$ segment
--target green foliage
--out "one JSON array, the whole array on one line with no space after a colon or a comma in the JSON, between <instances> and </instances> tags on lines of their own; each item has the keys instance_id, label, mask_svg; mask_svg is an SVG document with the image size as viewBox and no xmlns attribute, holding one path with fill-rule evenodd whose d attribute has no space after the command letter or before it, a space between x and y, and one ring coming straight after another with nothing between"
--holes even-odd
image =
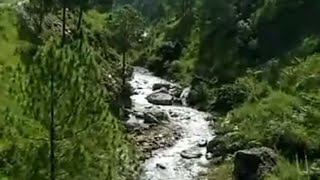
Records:
<instances>
[{"instance_id":1,"label":"green foliage","mask_svg":"<svg viewBox=\"0 0 320 180\"><path fill-rule=\"evenodd\" d=\"M286 159L283 158L282 157L278 163L277 168L273 174L266 178L266 180L309 180L309 177L305 176L303 176L301 170L293 163L288 162Z\"/></svg>"},{"instance_id":2,"label":"green foliage","mask_svg":"<svg viewBox=\"0 0 320 180\"><path fill-rule=\"evenodd\" d=\"M23 42L19 40L17 25L18 22L17 17L15 11L9 8L1 8L0 13L0 47L1 51L0 56L0 68L2 64L3 65L15 64L18 60L19 58L17 54L15 54L15 51L19 43Z\"/></svg>"},{"instance_id":3,"label":"green foliage","mask_svg":"<svg viewBox=\"0 0 320 180\"><path fill-rule=\"evenodd\" d=\"M19 34L18 22L19 23L16 12L10 8L1 8L0 13L0 47L1 51L0 56L0 110L4 110L7 106L14 108L15 104L10 98L6 90L8 86L9 80L6 73L5 73L7 68L13 67L19 62L20 58L20 54L16 52L17 48L23 45L25 45L28 43L25 41L20 39ZM25 34L25 37L30 36L27 34Z\"/></svg>"},{"instance_id":4,"label":"green foliage","mask_svg":"<svg viewBox=\"0 0 320 180\"><path fill-rule=\"evenodd\" d=\"M233 163L231 161L227 161L222 164L212 168L209 173L208 176L208 180L231 180L233 176Z\"/></svg>"},{"instance_id":5,"label":"green foliage","mask_svg":"<svg viewBox=\"0 0 320 180\"><path fill-rule=\"evenodd\" d=\"M265 145L278 148L285 156L293 158L297 153L300 158L306 155L311 159L318 157L320 147L319 134L317 130L319 127L319 84L317 80L319 65L318 54L310 57L296 65L290 66L282 70L280 74L280 78L278 82L281 91L269 89L269 93L260 93L262 89L261 83L254 84L250 83L245 83L251 87L259 87L259 89L255 88L248 93L255 98L248 99L247 102L240 107L233 110L228 118L233 126L237 126L240 133L250 140L260 141ZM254 94L263 94L262 96Z\"/></svg>"},{"instance_id":6,"label":"green foliage","mask_svg":"<svg viewBox=\"0 0 320 180\"><path fill-rule=\"evenodd\" d=\"M115 10L110 16L107 20L107 28L109 28L112 33L112 37L114 38L115 45L117 50L121 53L126 52L137 44L142 32L143 32L144 25L144 21L140 13L131 6L127 5L125 6Z\"/></svg>"},{"instance_id":7,"label":"green foliage","mask_svg":"<svg viewBox=\"0 0 320 180\"><path fill-rule=\"evenodd\" d=\"M108 179L133 179L135 175L135 160L132 150L126 141L118 121L110 113L108 109L108 93L101 83L103 79L102 75L103 71L101 64L103 61L89 45L84 41L77 41L60 49L58 41L50 40L43 47L39 47L38 52L30 64L18 67L17 71L12 78L14 87L11 91L16 97L23 111L24 116L30 118L30 124L38 124L41 128L42 136L35 138L33 134L26 137L32 139L44 139L41 141L32 141L37 145L27 151L29 155L33 155L31 159L21 157L21 162L13 162L12 169L6 173L16 179L47 179L49 161L47 157L49 151L48 142L49 133L52 126L50 123L52 109L54 113L54 126L57 136L54 140L57 146L56 149L57 175L58 179L100 179L104 177ZM9 116L6 122L16 122L27 121L15 116ZM5 137L17 137L17 135L9 134L5 134ZM8 156L9 160L15 160L16 157ZM18 155L22 152L17 151ZM19 123L15 126L19 127Z\"/></svg>"},{"instance_id":8,"label":"green foliage","mask_svg":"<svg viewBox=\"0 0 320 180\"><path fill-rule=\"evenodd\" d=\"M33 0L29 3L25 13L23 8L17 8L19 15L29 13L30 20L24 16L18 21L16 9L0 7L0 45L1 49L0 64L0 178L17 179L49 179L49 168L52 163L49 159L49 155L51 147L49 142L54 141L56 145L55 151L56 157L57 179L136 179L139 167L134 149L127 140L119 121L119 109L113 105L117 103L120 74L118 66L119 58L107 40L115 34L107 33L106 24L106 15L93 10L84 14L83 32L84 36L79 38L78 32L73 31L78 17L76 11L80 4L68 4L69 10L67 16L68 38L72 39L72 43L66 42L65 47L61 47L57 35L61 29L61 22L58 17L61 3L45 4L50 1ZM41 33L37 33L35 37L27 33L29 29L49 26ZM111 1L90 1L90 8L105 5ZM53 126L57 136L54 139L49 135ZM54 116L54 125L50 123L52 109ZM85 6L83 10L88 10L89 6ZM29 43L36 43L29 47Z\"/></svg>"},{"instance_id":9,"label":"green foliage","mask_svg":"<svg viewBox=\"0 0 320 180\"><path fill-rule=\"evenodd\" d=\"M175 77L175 79L179 80L180 83L185 84L190 84L192 80L193 76L194 64L195 66L197 59L198 61L199 47L199 34L197 30L198 29L194 29L192 32L191 36L190 43L186 49L185 49L183 54L179 62L179 68L180 70L176 72L175 73L173 77ZM196 26L194 27L197 28Z\"/></svg>"}]
</instances>

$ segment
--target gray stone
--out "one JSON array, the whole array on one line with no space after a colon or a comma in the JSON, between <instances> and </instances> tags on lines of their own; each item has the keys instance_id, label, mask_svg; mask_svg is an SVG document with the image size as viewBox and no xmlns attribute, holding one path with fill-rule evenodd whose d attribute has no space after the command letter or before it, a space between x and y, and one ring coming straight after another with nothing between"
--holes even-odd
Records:
<instances>
[{"instance_id":1,"label":"gray stone","mask_svg":"<svg viewBox=\"0 0 320 180\"><path fill-rule=\"evenodd\" d=\"M212 122L216 122L217 118L217 117L214 116L210 114L211 115L209 115L204 119L207 121Z\"/></svg>"},{"instance_id":2,"label":"gray stone","mask_svg":"<svg viewBox=\"0 0 320 180\"><path fill-rule=\"evenodd\" d=\"M208 175L208 172L203 170L201 171L199 171L198 176L202 176L203 177Z\"/></svg>"},{"instance_id":3,"label":"gray stone","mask_svg":"<svg viewBox=\"0 0 320 180\"><path fill-rule=\"evenodd\" d=\"M140 112L134 112L133 115L134 113L135 117L143 119L141 118L144 118L144 113Z\"/></svg>"},{"instance_id":4,"label":"gray stone","mask_svg":"<svg viewBox=\"0 0 320 180\"><path fill-rule=\"evenodd\" d=\"M277 159L278 159L277 155L272 149L264 147L260 147L262 148L255 148L244 150L239 151L235 154L234 165L234 174L235 180L261 180L265 178L265 176L273 170L277 163Z\"/></svg>"},{"instance_id":5,"label":"gray stone","mask_svg":"<svg viewBox=\"0 0 320 180\"><path fill-rule=\"evenodd\" d=\"M179 114L177 112L169 110L169 112L170 116L174 118L179 117Z\"/></svg>"},{"instance_id":6,"label":"gray stone","mask_svg":"<svg viewBox=\"0 0 320 180\"><path fill-rule=\"evenodd\" d=\"M182 104L182 102L180 98L178 98L174 97L173 100L173 104L180 105Z\"/></svg>"},{"instance_id":7,"label":"gray stone","mask_svg":"<svg viewBox=\"0 0 320 180\"><path fill-rule=\"evenodd\" d=\"M153 124L153 123L157 124L161 123L160 122L154 115L149 113L145 113L144 116L144 123Z\"/></svg>"},{"instance_id":8,"label":"gray stone","mask_svg":"<svg viewBox=\"0 0 320 180\"><path fill-rule=\"evenodd\" d=\"M125 122L124 124L127 130L132 131L140 126L140 124L136 122Z\"/></svg>"},{"instance_id":9,"label":"gray stone","mask_svg":"<svg viewBox=\"0 0 320 180\"><path fill-rule=\"evenodd\" d=\"M201 139L200 141L199 139L198 146L201 147L206 147L207 143L207 140L203 139Z\"/></svg>"},{"instance_id":10,"label":"gray stone","mask_svg":"<svg viewBox=\"0 0 320 180\"><path fill-rule=\"evenodd\" d=\"M239 150L246 148L246 144L243 143L245 142L238 141L239 137L239 136L238 132L232 132L223 135L219 135L217 136L212 140L208 142L207 147L207 153L210 153L214 156L212 157L217 157L221 156L224 157L228 155L226 154L233 154Z\"/></svg>"},{"instance_id":11,"label":"gray stone","mask_svg":"<svg viewBox=\"0 0 320 180\"><path fill-rule=\"evenodd\" d=\"M181 94L182 94L183 90L180 86L174 85L176 86L171 86L169 90L169 94L177 98L180 98Z\"/></svg>"},{"instance_id":12,"label":"gray stone","mask_svg":"<svg viewBox=\"0 0 320 180\"><path fill-rule=\"evenodd\" d=\"M163 123L165 121L169 121L169 114L165 111L161 110L161 108L157 107L153 107L149 109L147 110L149 111L144 112L144 122L147 123L157 123L155 124Z\"/></svg>"},{"instance_id":13,"label":"gray stone","mask_svg":"<svg viewBox=\"0 0 320 180\"><path fill-rule=\"evenodd\" d=\"M173 96L169 95L170 94L159 92L155 92L157 93L153 93L148 96L147 97L148 102L156 105L172 105L173 103Z\"/></svg>"},{"instance_id":14,"label":"gray stone","mask_svg":"<svg viewBox=\"0 0 320 180\"><path fill-rule=\"evenodd\" d=\"M171 85L167 83L155 83L152 88L153 92L154 91L161 89L166 89L168 91Z\"/></svg>"},{"instance_id":15,"label":"gray stone","mask_svg":"<svg viewBox=\"0 0 320 180\"><path fill-rule=\"evenodd\" d=\"M191 150L185 150L180 153L180 154L182 158L189 159L197 159L201 157L202 155L202 153L200 152L195 151Z\"/></svg>"},{"instance_id":16,"label":"gray stone","mask_svg":"<svg viewBox=\"0 0 320 180\"><path fill-rule=\"evenodd\" d=\"M209 160L213 158L213 157L212 153L209 152L208 154L207 152L205 156L207 160Z\"/></svg>"},{"instance_id":17,"label":"gray stone","mask_svg":"<svg viewBox=\"0 0 320 180\"><path fill-rule=\"evenodd\" d=\"M166 169L166 168L163 164L157 163L156 166L157 168L162 169Z\"/></svg>"},{"instance_id":18,"label":"gray stone","mask_svg":"<svg viewBox=\"0 0 320 180\"><path fill-rule=\"evenodd\" d=\"M167 89L163 87L164 88L161 88L155 91L154 93L162 93L169 94L168 90Z\"/></svg>"}]
</instances>

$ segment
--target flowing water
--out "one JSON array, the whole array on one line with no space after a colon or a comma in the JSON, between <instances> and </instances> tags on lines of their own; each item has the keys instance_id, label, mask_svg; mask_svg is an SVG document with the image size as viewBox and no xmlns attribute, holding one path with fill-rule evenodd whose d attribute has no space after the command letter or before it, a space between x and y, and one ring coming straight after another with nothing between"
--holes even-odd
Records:
<instances>
[{"instance_id":1,"label":"flowing water","mask_svg":"<svg viewBox=\"0 0 320 180\"><path fill-rule=\"evenodd\" d=\"M208 114L201 112L189 107L172 105L173 106L159 106L162 110L175 115L174 117L170 117L171 126L178 127L182 134L182 137L171 147L157 150L153 152L153 157L147 160L144 164L145 172L141 180L198 180L206 179L205 176L199 176L199 174L206 174L207 169L205 165L207 162L205 157L206 149L198 147L199 140L210 140L212 137L209 127L209 123L205 120ZM171 83L153 75L145 69L139 68L135 68L132 79L130 83L135 92L135 95L131 96L133 103L133 110L138 111L142 111L146 108L153 106L146 99L147 96L153 92L152 87L154 83ZM202 157L195 159L185 159L181 157L180 153L185 150L191 150L202 153ZM158 168L157 164L160 164L166 168ZM189 90L187 89L182 96L184 96Z\"/></svg>"}]
</instances>

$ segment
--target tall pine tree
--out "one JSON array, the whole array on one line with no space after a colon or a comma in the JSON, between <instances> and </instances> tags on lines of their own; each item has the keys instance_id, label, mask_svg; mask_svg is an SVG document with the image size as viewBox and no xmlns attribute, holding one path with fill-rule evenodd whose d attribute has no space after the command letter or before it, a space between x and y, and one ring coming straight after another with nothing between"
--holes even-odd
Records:
<instances>
[{"instance_id":1,"label":"tall pine tree","mask_svg":"<svg viewBox=\"0 0 320 180\"><path fill-rule=\"evenodd\" d=\"M135 179L136 165L135 156L133 150L127 142L116 118L111 115L108 108L108 93L105 89L102 83L105 69L101 69L103 61L97 52L84 40L75 42L71 44L66 44L62 49L56 40L51 39L44 46L40 47L32 62L24 66L20 66L19 70L14 77L16 87L13 92L16 96L25 116L37 123L42 125L45 133L41 138L34 140L38 148L35 148L34 155L37 160L37 169L33 169L32 173L20 173L28 176L16 177L19 179L48 179L49 175L53 179L90 179L95 180L106 179L110 180L125 179ZM9 116L14 120L20 117Z\"/></svg>"}]
</instances>

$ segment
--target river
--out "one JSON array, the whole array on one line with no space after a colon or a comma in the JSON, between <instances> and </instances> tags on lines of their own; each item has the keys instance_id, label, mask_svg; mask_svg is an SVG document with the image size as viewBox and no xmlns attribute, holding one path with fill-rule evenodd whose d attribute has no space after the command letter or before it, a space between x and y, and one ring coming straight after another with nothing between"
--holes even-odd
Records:
<instances>
[{"instance_id":1,"label":"river","mask_svg":"<svg viewBox=\"0 0 320 180\"><path fill-rule=\"evenodd\" d=\"M214 137L213 136L207 120L208 114L186 106L171 105L169 106L160 106L161 109L171 114L177 114L173 117L170 117L170 121L171 125L178 128L182 136L181 138L177 140L173 146L153 151L151 158L146 160L143 166L145 171L141 179L144 180L206 180L205 176L207 169L205 166L207 162L206 157L205 159L206 147L199 147L199 141L210 140ZM132 79L130 83L135 92L131 97L133 104L132 108L136 111L142 111L147 107L154 106L147 101L145 98L153 92L152 88L155 83L170 83L170 82L155 76L144 68L135 68L134 70ZM180 154L184 151L198 152L202 157L189 159L183 158ZM159 164L164 168L159 168Z\"/></svg>"}]
</instances>

